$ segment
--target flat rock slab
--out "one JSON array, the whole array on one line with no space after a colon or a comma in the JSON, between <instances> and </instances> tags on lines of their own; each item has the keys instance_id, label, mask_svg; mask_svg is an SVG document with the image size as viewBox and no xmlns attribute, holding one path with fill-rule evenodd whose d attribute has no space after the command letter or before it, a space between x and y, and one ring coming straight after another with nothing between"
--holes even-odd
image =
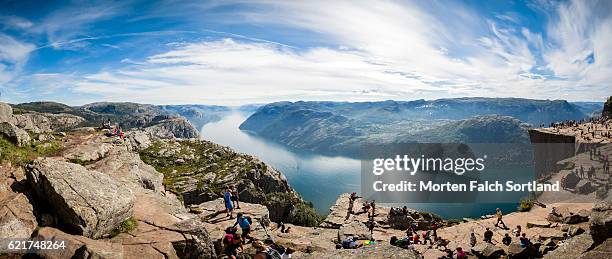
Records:
<instances>
[{"instance_id":1,"label":"flat rock slab","mask_svg":"<svg viewBox=\"0 0 612 259\"><path fill-rule=\"evenodd\" d=\"M549 228L551 225L551 223L547 221L529 221L531 222L527 222L526 227L527 225L527 228L539 227L540 228Z\"/></svg>"},{"instance_id":2,"label":"flat rock slab","mask_svg":"<svg viewBox=\"0 0 612 259\"><path fill-rule=\"evenodd\" d=\"M2 192L0 195L0 237L5 238L29 238L32 233L37 226L38 225L33 213L33 209L26 196L20 193L6 192Z\"/></svg>"},{"instance_id":3,"label":"flat rock slab","mask_svg":"<svg viewBox=\"0 0 612 259\"><path fill-rule=\"evenodd\" d=\"M91 238L97 239L109 233L124 221L132 216L134 204L134 196L131 191L107 175L96 171L90 171L79 165L49 158L37 158L28 169L27 174L28 181L39 197L48 203L53 211L66 227L68 231L78 233Z\"/></svg>"},{"instance_id":4,"label":"flat rock slab","mask_svg":"<svg viewBox=\"0 0 612 259\"><path fill-rule=\"evenodd\" d=\"M71 235L54 228L45 227L38 230L34 237L35 240L56 240L59 242L64 241L65 249L49 250L40 250L37 254L43 258L53 259L74 258L97 258L120 259L124 258L123 248L120 244L99 240L93 240L83 236Z\"/></svg>"}]
</instances>

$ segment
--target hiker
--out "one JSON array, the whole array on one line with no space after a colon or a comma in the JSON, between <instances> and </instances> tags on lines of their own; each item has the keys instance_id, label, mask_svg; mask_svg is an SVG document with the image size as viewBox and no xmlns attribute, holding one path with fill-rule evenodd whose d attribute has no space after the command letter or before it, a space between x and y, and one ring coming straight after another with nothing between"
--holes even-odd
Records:
<instances>
[{"instance_id":1,"label":"hiker","mask_svg":"<svg viewBox=\"0 0 612 259\"><path fill-rule=\"evenodd\" d=\"M520 238L520 244L521 248L524 248L530 246L531 244L530 240L526 237L526 233L522 233L521 237Z\"/></svg>"},{"instance_id":2,"label":"hiker","mask_svg":"<svg viewBox=\"0 0 612 259\"><path fill-rule=\"evenodd\" d=\"M516 237L520 237L521 235L522 229L520 225L517 225L516 229L515 229L512 231L515 236Z\"/></svg>"},{"instance_id":3,"label":"hiker","mask_svg":"<svg viewBox=\"0 0 612 259\"><path fill-rule=\"evenodd\" d=\"M503 215L503 214L500 208L497 208L496 211L497 220L495 226L496 227L498 227L498 224L501 223L503 225L504 229L507 229L507 227L503 221L502 219Z\"/></svg>"},{"instance_id":4,"label":"hiker","mask_svg":"<svg viewBox=\"0 0 612 259\"><path fill-rule=\"evenodd\" d=\"M437 236L437 229L438 227L436 222L433 222L431 226L431 230L433 231L433 236Z\"/></svg>"},{"instance_id":5,"label":"hiker","mask_svg":"<svg viewBox=\"0 0 612 259\"><path fill-rule=\"evenodd\" d=\"M403 206L402 209L402 213L403 215L407 215L408 214L408 210L407 206Z\"/></svg>"},{"instance_id":6,"label":"hiker","mask_svg":"<svg viewBox=\"0 0 612 259\"><path fill-rule=\"evenodd\" d=\"M296 251L295 250L291 248L287 248L283 254L281 255L281 259L288 259L292 258L292 254Z\"/></svg>"},{"instance_id":7,"label":"hiker","mask_svg":"<svg viewBox=\"0 0 612 259\"><path fill-rule=\"evenodd\" d=\"M507 232L502 240L502 243L507 246L509 246L511 243L512 239L508 233Z\"/></svg>"},{"instance_id":8,"label":"hiker","mask_svg":"<svg viewBox=\"0 0 612 259\"><path fill-rule=\"evenodd\" d=\"M372 236L373 236L373 231L375 226L375 222L374 222L373 218L370 218L367 223L368 230L369 230Z\"/></svg>"},{"instance_id":9,"label":"hiker","mask_svg":"<svg viewBox=\"0 0 612 259\"><path fill-rule=\"evenodd\" d=\"M422 232L423 240L423 244L427 244L427 242L428 240L431 246L433 243L431 239L431 231L429 230L425 231Z\"/></svg>"},{"instance_id":10,"label":"hiker","mask_svg":"<svg viewBox=\"0 0 612 259\"><path fill-rule=\"evenodd\" d=\"M450 241L447 240L440 237L436 237L435 241L436 247L436 249L440 249L438 248L443 247L445 250L448 249L447 246Z\"/></svg>"},{"instance_id":11,"label":"hiker","mask_svg":"<svg viewBox=\"0 0 612 259\"><path fill-rule=\"evenodd\" d=\"M244 250L241 237L235 233L235 229L228 227L225 231L226 233L222 241L223 246L221 250L223 254L232 259L236 259L236 257L238 253L239 248L241 252L244 251Z\"/></svg>"},{"instance_id":12,"label":"hiker","mask_svg":"<svg viewBox=\"0 0 612 259\"><path fill-rule=\"evenodd\" d=\"M239 212L237 215L236 221L232 227L236 227L236 225L239 225L242 231L242 238L246 240L247 239L252 240L253 238L249 236L249 235L251 231L252 219L251 221L250 217L245 216L244 217L242 212Z\"/></svg>"},{"instance_id":13,"label":"hiker","mask_svg":"<svg viewBox=\"0 0 612 259\"><path fill-rule=\"evenodd\" d=\"M415 233L413 237L413 243L416 244L420 244L419 238L420 239L419 235L415 230Z\"/></svg>"},{"instance_id":14,"label":"hiker","mask_svg":"<svg viewBox=\"0 0 612 259\"><path fill-rule=\"evenodd\" d=\"M352 192L350 196L350 200L353 201L357 199L357 198L361 198L358 196L357 196L356 192Z\"/></svg>"},{"instance_id":15,"label":"hiker","mask_svg":"<svg viewBox=\"0 0 612 259\"><path fill-rule=\"evenodd\" d=\"M375 200L372 200L371 205L372 213L372 217L376 216L375 215L375 211L376 207Z\"/></svg>"},{"instance_id":16,"label":"hiker","mask_svg":"<svg viewBox=\"0 0 612 259\"><path fill-rule=\"evenodd\" d=\"M239 194L238 190L236 186L233 186L231 194L231 200L234 204L236 209L240 209L239 202Z\"/></svg>"},{"instance_id":17,"label":"hiker","mask_svg":"<svg viewBox=\"0 0 612 259\"><path fill-rule=\"evenodd\" d=\"M471 232L470 237L470 246L473 247L476 245L477 241L476 237L474 232Z\"/></svg>"},{"instance_id":18,"label":"hiker","mask_svg":"<svg viewBox=\"0 0 612 259\"><path fill-rule=\"evenodd\" d=\"M485 232L484 233L484 239L483 241L490 243L492 243L493 232L487 227Z\"/></svg>"},{"instance_id":19,"label":"hiker","mask_svg":"<svg viewBox=\"0 0 612 259\"><path fill-rule=\"evenodd\" d=\"M365 213L369 212L370 208L370 203L368 203L367 201L363 203L362 207L362 211L364 211L361 213Z\"/></svg>"},{"instance_id":20,"label":"hiker","mask_svg":"<svg viewBox=\"0 0 612 259\"><path fill-rule=\"evenodd\" d=\"M233 214L232 216L233 209L233 205L231 199L231 194L229 189L227 189L226 192L223 193L224 202L227 216L231 219L233 219Z\"/></svg>"},{"instance_id":21,"label":"hiker","mask_svg":"<svg viewBox=\"0 0 612 259\"><path fill-rule=\"evenodd\" d=\"M253 246L256 250L256 252L253 258L256 259L281 259L281 254L277 251L267 246L262 242L258 240L253 242Z\"/></svg>"},{"instance_id":22,"label":"hiker","mask_svg":"<svg viewBox=\"0 0 612 259\"><path fill-rule=\"evenodd\" d=\"M456 249L456 253L455 258L458 259L463 259L467 258L466 255L466 254L461 247L457 247Z\"/></svg>"}]
</instances>

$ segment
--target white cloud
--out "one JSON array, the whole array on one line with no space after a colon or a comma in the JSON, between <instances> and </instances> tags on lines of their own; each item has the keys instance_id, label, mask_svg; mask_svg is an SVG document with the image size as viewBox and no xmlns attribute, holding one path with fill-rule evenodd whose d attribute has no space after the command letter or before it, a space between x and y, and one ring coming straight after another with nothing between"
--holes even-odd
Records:
<instances>
[{"instance_id":1,"label":"white cloud","mask_svg":"<svg viewBox=\"0 0 612 259\"><path fill-rule=\"evenodd\" d=\"M12 80L16 75L20 73L23 67L26 63L32 50L33 50L35 46L31 44L19 41L12 37L6 34L0 33L0 87L4 88L3 85L8 82Z\"/></svg>"},{"instance_id":2,"label":"white cloud","mask_svg":"<svg viewBox=\"0 0 612 259\"><path fill-rule=\"evenodd\" d=\"M549 13L550 21L543 32L533 32L521 26L519 17L503 14L488 19L464 7L447 2L414 2L406 4L396 2L338 1L305 2L301 1L249 1L249 10L240 9L225 16L233 24L239 21L260 26L273 26L309 32L328 44L324 47L293 48L280 42L215 31L235 39L213 40L171 44L170 50L138 60L126 57L116 68L107 68L97 73L71 77L72 92L91 94L106 100L158 103L196 103L237 104L286 100L365 100L435 98L467 96L514 97L584 100L594 100L610 94L612 75L612 24L608 3L580 1L560 4L544 1L533 7ZM72 35L58 27L47 25L49 35ZM76 18L76 22L102 18L89 17ZM64 24L57 22L51 19L45 24Z\"/></svg>"}]
</instances>

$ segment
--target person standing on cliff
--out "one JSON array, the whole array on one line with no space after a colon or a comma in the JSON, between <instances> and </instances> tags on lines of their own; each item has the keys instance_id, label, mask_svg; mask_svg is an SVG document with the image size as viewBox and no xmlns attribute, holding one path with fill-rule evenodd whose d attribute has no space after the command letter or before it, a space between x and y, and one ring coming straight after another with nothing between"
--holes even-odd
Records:
<instances>
[{"instance_id":1,"label":"person standing on cliff","mask_svg":"<svg viewBox=\"0 0 612 259\"><path fill-rule=\"evenodd\" d=\"M498 227L499 222L500 223L502 224L504 229L508 229L508 228L505 224L502 219L503 218L503 214L500 208L497 208L496 211L497 223L496 221L495 227Z\"/></svg>"},{"instance_id":2,"label":"person standing on cliff","mask_svg":"<svg viewBox=\"0 0 612 259\"><path fill-rule=\"evenodd\" d=\"M236 209L240 209L239 202L239 193L237 187L234 185L232 188L232 193L231 199L234 204L232 205L234 205Z\"/></svg>"},{"instance_id":3,"label":"person standing on cliff","mask_svg":"<svg viewBox=\"0 0 612 259\"><path fill-rule=\"evenodd\" d=\"M231 219L233 218L232 211L233 213L233 206L231 198L231 191L229 188L223 193L224 205L225 203L226 212L227 216Z\"/></svg>"}]
</instances>

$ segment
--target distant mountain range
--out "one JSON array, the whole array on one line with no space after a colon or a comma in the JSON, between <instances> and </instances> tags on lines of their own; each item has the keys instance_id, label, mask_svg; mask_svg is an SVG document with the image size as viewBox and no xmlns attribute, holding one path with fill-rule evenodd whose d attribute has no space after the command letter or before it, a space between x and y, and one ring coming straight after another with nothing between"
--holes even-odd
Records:
<instances>
[{"instance_id":1,"label":"distant mountain range","mask_svg":"<svg viewBox=\"0 0 612 259\"><path fill-rule=\"evenodd\" d=\"M205 124L217 121L230 112L231 108L223 106L203 105L162 105L142 104L127 102L99 102L78 106L69 106L61 103L51 102L33 102L12 105L17 113L21 112L33 111L45 113L66 113L82 117L86 119L83 126L99 126L103 120L110 120L114 123L119 123L123 128L145 127L164 119L180 117L185 117L198 129Z\"/></svg>"},{"instance_id":2,"label":"distant mountain range","mask_svg":"<svg viewBox=\"0 0 612 259\"><path fill-rule=\"evenodd\" d=\"M552 122L574 119L582 119L602 110L596 103L573 104L563 100L536 100L513 98L457 98L432 100L367 102L279 102L266 105L260 108L244 122L240 125L241 129L294 148L321 153L358 156L360 144L372 143L377 144L415 142L441 142L488 143L525 143L529 142L526 129L531 125L548 124Z\"/></svg>"}]
</instances>

